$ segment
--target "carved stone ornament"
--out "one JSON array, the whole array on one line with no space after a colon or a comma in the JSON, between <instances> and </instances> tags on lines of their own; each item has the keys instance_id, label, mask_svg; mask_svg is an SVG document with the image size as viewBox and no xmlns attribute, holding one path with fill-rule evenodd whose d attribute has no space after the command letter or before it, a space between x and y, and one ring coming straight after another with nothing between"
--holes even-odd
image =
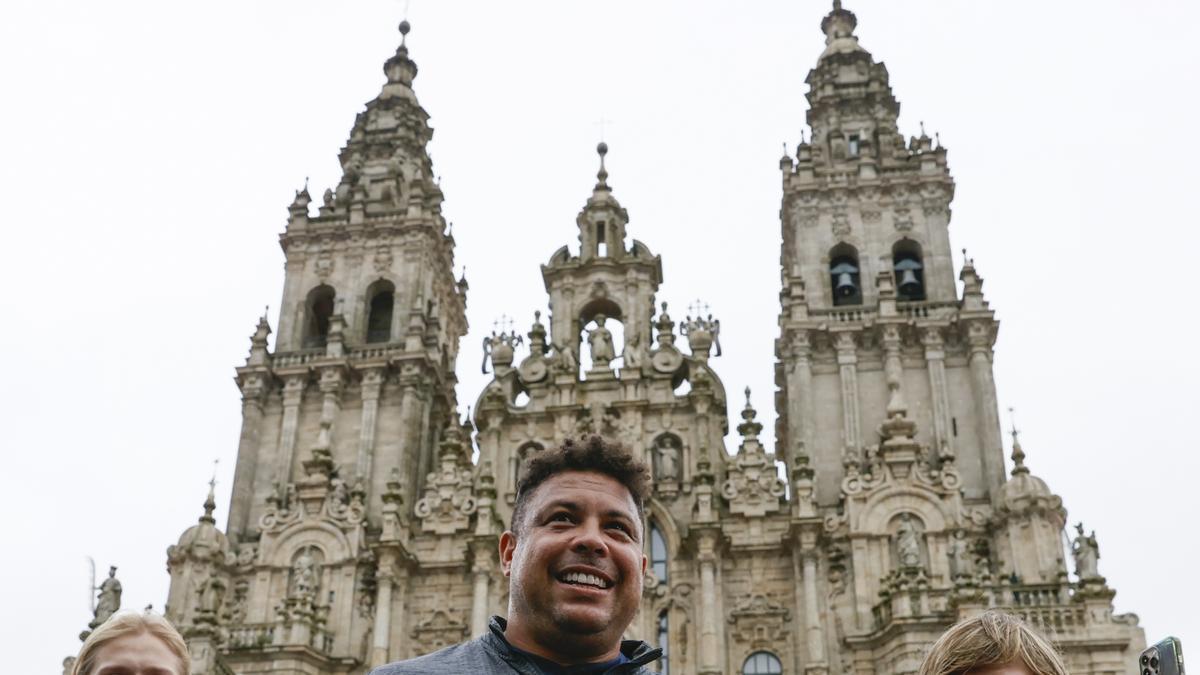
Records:
<instances>
[{"instance_id":1,"label":"carved stone ornament","mask_svg":"<svg viewBox=\"0 0 1200 675\"><path fill-rule=\"evenodd\" d=\"M422 522L423 532L441 535L451 535L468 530L471 516L476 510L476 500L473 493L473 482L469 459L465 455L457 422L452 419L439 452L439 468L427 476L424 496L415 505L414 513Z\"/></svg>"},{"instance_id":2,"label":"carved stone ornament","mask_svg":"<svg viewBox=\"0 0 1200 675\"><path fill-rule=\"evenodd\" d=\"M786 644L788 639L787 623L791 621L790 612L780 604L772 601L768 596L761 593L751 593L738 600L727 621L733 626L733 634L738 641L752 649L765 648L775 648L779 645Z\"/></svg>"},{"instance_id":3,"label":"carved stone ornament","mask_svg":"<svg viewBox=\"0 0 1200 675\"><path fill-rule=\"evenodd\" d=\"M315 270L318 277L322 282L327 281L332 274L334 267L334 259L327 253L322 253L317 259L315 263Z\"/></svg>"},{"instance_id":4,"label":"carved stone ornament","mask_svg":"<svg viewBox=\"0 0 1200 675\"><path fill-rule=\"evenodd\" d=\"M376 250L373 260L373 264L376 272L381 274L390 270L393 262L393 254L390 246L386 245L380 245Z\"/></svg>"},{"instance_id":5,"label":"carved stone ornament","mask_svg":"<svg viewBox=\"0 0 1200 675\"><path fill-rule=\"evenodd\" d=\"M467 636L468 628L465 622L461 621L442 610L435 610L420 621L411 629L410 636L416 643L417 653L428 653L460 642Z\"/></svg>"}]
</instances>

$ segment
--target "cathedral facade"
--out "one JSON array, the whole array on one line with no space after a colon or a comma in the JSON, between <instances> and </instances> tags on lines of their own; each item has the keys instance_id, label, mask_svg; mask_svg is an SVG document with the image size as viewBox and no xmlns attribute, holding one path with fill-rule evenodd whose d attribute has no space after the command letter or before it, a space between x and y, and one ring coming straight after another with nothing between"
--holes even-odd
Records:
<instances>
[{"instance_id":1,"label":"cathedral facade","mask_svg":"<svg viewBox=\"0 0 1200 675\"><path fill-rule=\"evenodd\" d=\"M267 317L261 318L237 380L242 394L243 420L227 527L217 528L211 492L202 517L167 551L171 582L166 614L189 639L196 674L362 675L374 666L432 651L482 633L491 614L505 614L508 589L497 560L498 539L511 515L517 477L529 457L570 437L596 433L620 441L652 467L655 493L646 508L648 570L641 608L628 633L665 649L662 673L913 674L928 645L952 622L992 607L1018 614L1054 638L1073 673L1130 674L1145 639L1134 615L1114 615L1111 590L1097 570L1098 546L1081 527L1071 539L1062 502L1028 467L1014 430L1011 472L1006 472L991 361L998 326L971 261L955 270L947 231L954 186L942 146L925 135L904 140L886 68L857 43L855 16L837 3L821 24L827 46L807 78L810 136L779 162L783 185L780 315L776 351L776 450L766 449L749 393L731 397L709 359L720 351L720 321L691 313L678 322L654 296L663 280L660 255L630 234L631 221L608 182L601 143L597 181L577 217L578 247L551 251L541 269L551 312L522 331L505 330L484 340L485 367L493 377L461 420L455 370L466 321L467 282L452 275L455 242L440 211L443 198L425 148L433 132L412 88L417 69L404 42L385 64L386 84L356 120L340 157L344 176L313 205L307 187L296 194L280 243L286 255L284 292L272 352ZM737 420L738 447L725 447L731 405Z\"/></svg>"}]
</instances>

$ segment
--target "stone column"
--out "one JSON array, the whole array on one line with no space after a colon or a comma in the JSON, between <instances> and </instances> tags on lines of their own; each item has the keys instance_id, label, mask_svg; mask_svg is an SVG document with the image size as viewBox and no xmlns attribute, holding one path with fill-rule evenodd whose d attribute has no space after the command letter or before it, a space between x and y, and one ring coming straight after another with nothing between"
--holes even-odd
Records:
<instances>
[{"instance_id":1,"label":"stone column","mask_svg":"<svg viewBox=\"0 0 1200 675\"><path fill-rule=\"evenodd\" d=\"M384 368L372 367L364 371L362 378L362 400L363 404L359 446L356 467L356 476L366 481L370 479L373 462L373 453L375 442L376 424L379 402L384 376Z\"/></svg>"},{"instance_id":2,"label":"stone column","mask_svg":"<svg viewBox=\"0 0 1200 675\"><path fill-rule=\"evenodd\" d=\"M392 596L395 579L393 571L385 568L381 560L380 568L377 574L377 585L375 611L370 659L370 668L376 668L389 662L389 648L391 625Z\"/></svg>"},{"instance_id":3,"label":"stone column","mask_svg":"<svg viewBox=\"0 0 1200 675\"><path fill-rule=\"evenodd\" d=\"M422 402L415 382L404 383L400 413L402 436L400 460L401 482L407 491L408 498L415 504L416 493L420 478L421 449L418 447L421 436Z\"/></svg>"},{"instance_id":4,"label":"stone column","mask_svg":"<svg viewBox=\"0 0 1200 675\"><path fill-rule=\"evenodd\" d=\"M241 534L249 528L254 490L256 467L260 451L259 445L265 395L267 390L266 375L253 374L246 377L242 384L243 404L243 421L239 440L231 500L229 521L227 530L230 540L236 542Z\"/></svg>"},{"instance_id":5,"label":"stone column","mask_svg":"<svg viewBox=\"0 0 1200 675\"><path fill-rule=\"evenodd\" d=\"M489 618L488 607L488 596L490 588L490 581L492 560L485 558L481 560L477 560L473 566L473 594L471 624L471 637L478 637L486 632Z\"/></svg>"},{"instance_id":6,"label":"stone column","mask_svg":"<svg viewBox=\"0 0 1200 675\"><path fill-rule=\"evenodd\" d=\"M712 674L716 675L722 672L720 660L716 598L717 590L715 578L716 557L715 552L715 534L701 534L698 549L698 557L701 574L701 602L702 612L700 634L700 672L704 675Z\"/></svg>"},{"instance_id":7,"label":"stone column","mask_svg":"<svg viewBox=\"0 0 1200 675\"><path fill-rule=\"evenodd\" d=\"M935 452L940 454L944 451L954 456L954 447L948 389L946 381L944 359L944 344L939 328L932 327L924 330L922 334L933 405Z\"/></svg>"},{"instance_id":8,"label":"stone column","mask_svg":"<svg viewBox=\"0 0 1200 675\"><path fill-rule=\"evenodd\" d=\"M821 611L817 606L817 549L806 549L799 556L803 558L804 572L804 618L806 629L806 641L809 653L809 664L805 669L806 673L816 670L825 671L826 657L824 650L824 628L821 622Z\"/></svg>"},{"instance_id":9,"label":"stone column","mask_svg":"<svg viewBox=\"0 0 1200 675\"><path fill-rule=\"evenodd\" d=\"M977 320L968 324L969 364L972 376L972 385L978 417L978 432L982 474L985 488L990 492L1000 488L1004 482L1003 454L995 384L992 371L990 329L990 320Z\"/></svg>"},{"instance_id":10,"label":"stone column","mask_svg":"<svg viewBox=\"0 0 1200 675\"><path fill-rule=\"evenodd\" d=\"M286 484L291 482L292 468L295 450L297 430L299 418L299 410L307 380L307 373L288 375L285 379L283 393L283 412L279 442L278 462L276 470L276 479L279 483Z\"/></svg>"},{"instance_id":11,"label":"stone column","mask_svg":"<svg viewBox=\"0 0 1200 675\"><path fill-rule=\"evenodd\" d=\"M810 356L811 348L807 331L801 330L793 335L791 345L791 363L787 373L787 431L788 447L784 448L784 460L790 468L796 451L802 445L808 453L812 453L812 426L815 416L813 408L812 383L812 372Z\"/></svg>"},{"instance_id":12,"label":"stone column","mask_svg":"<svg viewBox=\"0 0 1200 675\"><path fill-rule=\"evenodd\" d=\"M855 340L853 333L843 332L836 335L836 347L841 385L843 416L843 435L845 447L858 451L862 446L860 430L860 410L857 377L857 358Z\"/></svg>"}]
</instances>

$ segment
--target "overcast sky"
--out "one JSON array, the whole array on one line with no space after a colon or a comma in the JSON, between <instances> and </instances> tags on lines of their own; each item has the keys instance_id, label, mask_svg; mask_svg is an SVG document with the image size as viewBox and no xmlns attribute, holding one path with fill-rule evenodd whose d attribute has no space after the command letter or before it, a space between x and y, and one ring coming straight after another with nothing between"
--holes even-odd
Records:
<instances>
[{"instance_id":1,"label":"overcast sky","mask_svg":"<svg viewBox=\"0 0 1200 675\"><path fill-rule=\"evenodd\" d=\"M0 405L0 455L4 468L0 622L7 672L56 674L89 619L87 557L120 567L125 607L162 606L166 595L165 548L196 520L217 458L218 522L224 522L240 423L240 397L232 379L265 304L276 326L284 260L277 242L293 192L308 178L316 195L341 177L336 157L356 114L383 84L382 63L396 49L403 2L232 1L178 2L7 0L0 10L0 194L4 205L0 350L6 357ZM955 247L969 247L1002 324L995 363L1001 406L1015 406L1029 467L1063 497L1071 519L1095 529L1118 611L1137 612L1151 642L1169 633L1200 645L1200 583L1190 562L1200 556L1197 436L1197 277L1188 267L1200 244L1195 206L1200 6L1193 2L848 0L864 47L887 63L905 134L940 132L957 185L950 233ZM409 46L421 70L414 87L437 132L430 148L468 279L470 329L459 364L463 413L483 385L478 344L497 316L508 313L523 332L545 301L538 265L576 236L574 218L593 185L602 117L613 193L630 212L629 232L663 257L665 281L660 293L678 320L698 297L721 319L724 355L712 363L731 393L749 384L766 430L772 429L772 343L777 331L781 143L794 147L805 124L804 78L822 49L823 1L475 2L413 0Z\"/></svg>"}]
</instances>

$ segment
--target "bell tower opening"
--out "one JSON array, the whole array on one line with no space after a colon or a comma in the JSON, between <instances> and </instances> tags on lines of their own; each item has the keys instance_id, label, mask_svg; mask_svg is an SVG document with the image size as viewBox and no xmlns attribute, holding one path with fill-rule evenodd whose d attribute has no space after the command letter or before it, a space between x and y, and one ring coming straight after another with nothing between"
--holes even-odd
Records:
<instances>
[{"instance_id":1,"label":"bell tower opening","mask_svg":"<svg viewBox=\"0 0 1200 675\"><path fill-rule=\"evenodd\" d=\"M388 342L391 338L391 327L393 316L395 291L393 283L385 280L380 280L371 286L367 295L369 299L366 333L366 342L373 343Z\"/></svg>"},{"instance_id":2,"label":"bell tower opening","mask_svg":"<svg viewBox=\"0 0 1200 675\"><path fill-rule=\"evenodd\" d=\"M862 305L861 277L857 250L849 244L841 243L833 248L830 252L829 270L831 282L833 306Z\"/></svg>"},{"instance_id":3,"label":"bell tower opening","mask_svg":"<svg viewBox=\"0 0 1200 675\"><path fill-rule=\"evenodd\" d=\"M921 248L915 241L908 239L902 239L893 246L893 266L899 299L905 301L922 301L926 299L924 276L924 266L922 261Z\"/></svg>"},{"instance_id":4,"label":"bell tower opening","mask_svg":"<svg viewBox=\"0 0 1200 675\"><path fill-rule=\"evenodd\" d=\"M324 347L326 344L335 302L336 292L332 287L325 284L321 284L308 293L305 305L305 326L303 344L304 348L311 348Z\"/></svg>"}]
</instances>

